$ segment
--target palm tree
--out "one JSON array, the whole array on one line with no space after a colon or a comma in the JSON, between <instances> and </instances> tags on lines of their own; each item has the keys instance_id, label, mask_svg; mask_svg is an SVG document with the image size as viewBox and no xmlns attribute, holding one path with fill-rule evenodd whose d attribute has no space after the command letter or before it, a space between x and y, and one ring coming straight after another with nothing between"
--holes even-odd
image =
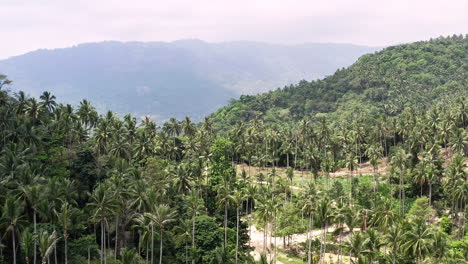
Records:
<instances>
[{"instance_id":1,"label":"palm tree","mask_svg":"<svg viewBox=\"0 0 468 264\"><path fill-rule=\"evenodd\" d=\"M394 264L396 263L396 259L398 252L401 248L400 246L402 243L403 238L404 234L404 229L402 225L392 225L390 229L386 233L384 239L387 244L388 247L390 247L390 251L392 256L392 263Z\"/></svg>"},{"instance_id":2,"label":"palm tree","mask_svg":"<svg viewBox=\"0 0 468 264\"><path fill-rule=\"evenodd\" d=\"M12 197L8 197L5 202L0 220L0 228L4 228L6 233L10 233L11 235L12 242L13 260L13 264L16 264L16 245L17 241L16 238L17 234L22 227L27 224L27 221L25 215L23 215L24 209L24 203Z\"/></svg>"},{"instance_id":3,"label":"palm tree","mask_svg":"<svg viewBox=\"0 0 468 264\"><path fill-rule=\"evenodd\" d=\"M380 146L375 146L371 145L366 151L366 154L369 158L370 163L373 168L374 174L374 181L375 183L374 188L374 192L376 192L378 188L378 179L377 175L378 171L378 161L382 156L382 147Z\"/></svg>"},{"instance_id":4,"label":"palm tree","mask_svg":"<svg viewBox=\"0 0 468 264\"><path fill-rule=\"evenodd\" d=\"M100 259L101 263L106 262L105 254L106 246L105 239L106 235L105 225L106 227L107 220L109 216L114 215L115 211L115 204L113 198L108 191L108 187L103 184L99 184L91 195L91 202L87 205L93 210L92 217L93 221L100 223L101 235L101 250Z\"/></svg>"},{"instance_id":5,"label":"palm tree","mask_svg":"<svg viewBox=\"0 0 468 264\"><path fill-rule=\"evenodd\" d=\"M138 254L134 248L129 249L125 248L120 252L122 264L131 264L138 263L137 258L138 260Z\"/></svg>"},{"instance_id":6,"label":"palm tree","mask_svg":"<svg viewBox=\"0 0 468 264\"><path fill-rule=\"evenodd\" d=\"M290 200L292 200L292 190L291 188L293 184L294 173L293 169L288 167L286 171L286 175L290 183L290 187L291 191L290 196Z\"/></svg>"},{"instance_id":7,"label":"palm tree","mask_svg":"<svg viewBox=\"0 0 468 264\"><path fill-rule=\"evenodd\" d=\"M314 214L316 210L316 205L315 201L316 197L316 191L315 186L312 181L309 184L309 189L308 187L307 192L305 195L305 200L304 204L302 208L303 213L308 216L309 221L308 222L307 234L308 248L307 258L308 260L308 264L312 263L311 247L312 239L310 233L313 227L314 215Z\"/></svg>"},{"instance_id":8,"label":"palm tree","mask_svg":"<svg viewBox=\"0 0 468 264\"><path fill-rule=\"evenodd\" d=\"M38 208L37 210L38 203L41 199L41 190L40 185L31 185L23 187L22 186L21 191L23 196L33 211L34 236L37 236L37 214ZM36 263L37 255L37 242L38 241L34 240L33 255L33 263L35 264Z\"/></svg>"},{"instance_id":9,"label":"palm tree","mask_svg":"<svg viewBox=\"0 0 468 264\"><path fill-rule=\"evenodd\" d=\"M223 183L219 184L218 187L218 206L220 207L224 207L224 219L223 223L224 231L224 244L226 247L227 243L227 234L228 214L228 207L230 200L230 195L231 191L230 189L228 180L224 179L223 178Z\"/></svg>"},{"instance_id":10,"label":"palm tree","mask_svg":"<svg viewBox=\"0 0 468 264\"><path fill-rule=\"evenodd\" d=\"M147 216L148 212L143 214L137 214L134 218L135 225L133 225L133 228L138 229L139 233L139 248L140 250L142 244L146 244L146 262L149 263L148 259L149 257L148 251L149 253L148 238L150 231L151 233L152 245L151 252L153 252L153 248L154 242L153 238L154 236L154 231L153 224L149 218ZM151 261L153 264L153 259ZM153 258L153 253L152 256Z\"/></svg>"},{"instance_id":11,"label":"palm tree","mask_svg":"<svg viewBox=\"0 0 468 264\"><path fill-rule=\"evenodd\" d=\"M326 199L322 199L318 204L317 209L317 216L322 228L322 240L320 252L321 257L320 258L322 264L323 262L323 257L326 251L326 234L328 227L328 225L332 219L332 214L331 210L332 210L330 202Z\"/></svg>"},{"instance_id":12,"label":"palm tree","mask_svg":"<svg viewBox=\"0 0 468 264\"><path fill-rule=\"evenodd\" d=\"M32 247L36 242L36 235L28 230L24 230L21 235L20 242L20 246L24 256L26 264L29 264L30 262L31 253L33 248Z\"/></svg>"},{"instance_id":13,"label":"palm tree","mask_svg":"<svg viewBox=\"0 0 468 264\"><path fill-rule=\"evenodd\" d=\"M239 237L239 213L241 205L242 205L245 198L245 195L243 191L239 190L235 190L233 194L229 196L229 198L235 206L236 208L236 255L236 264L238 263L238 255Z\"/></svg>"},{"instance_id":14,"label":"palm tree","mask_svg":"<svg viewBox=\"0 0 468 264\"><path fill-rule=\"evenodd\" d=\"M348 154L346 157L346 168L349 170L350 174L349 182L351 187L352 181L353 183L354 176L353 174L356 169L357 169L358 165L358 160L356 156L352 153L348 153ZM353 197L352 188L350 188L350 199L352 200Z\"/></svg>"},{"instance_id":15,"label":"palm tree","mask_svg":"<svg viewBox=\"0 0 468 264\"><path fill-rule=\"evenodd\" d=\"M395 152L394 156L391 159L391 161L392 165L397 166L399 170L399 197L401 205L400 210L402 215L405 210L405 202L404 183L404 179L403 179L408 162L411 157L411 155L406 153L406 152L403 148L399 147L398 147Z\"/></svg>"},{"instance_id":16,"label":"palm tree","mask_svg":"<svg viewBox=\"0 0 468 264\"><path fill-rule=\"evenodd\" d=\"M73 222L74 218L75 218L79 215L79 211L78 209L74 207L66 201L61 205L59 211L58 211L54 209L54 211L58 220L59 225L61 226L63 231L64 247L64 252L65 264L68 264L68 238L69 236L68 231Z\"/></svg>"},{"instance_id":17,"label":"palm tree","mask_svg":"<svg viewBox=\"0 0 468 264\"><path fill-rule=\"evenodd\" d=\"M42 100L40 104L43 107L50 113L54 112L53 111L57 105L56 100L55 102L56 97L49 92L48 91L44 91L40 98Z\"/></svg>"},{"instance_id":18,"label":"palm tree","mask_svg":"<svg viewBox=\"0 0 468 264\"><path fill-rule=\"evenodd\" d=\"M56 231L53 231L53 233L49 235L49 233L45 230L40 233L39 234L38 238L39 242L39 248L42 258L41 264L51 263L47 260L55 247L56 243L60 240L59 239L56 235Z\"/></svg>"},{"instance_id":19,"label":"palm tree","mask_svg":"<svg viewBox=\"0 0 468 264\"><path fill-rule=\"evenodd\" d=\"M423 258L430 252L431 252L433 240L433 234L431 230L427 226L424 219L416 219L411 225L411 229L404 233L403 238L403 247L407 254L415 258L417 263L420 263Z\"/></svg>"},{"instance_id":20,"label":"palm tree","mask_svg":"<svg viewBox=\"0 0 468 264\"><path fill-rule=\"evenodd\" d=\"M189 196L187 198L189 206L189 210L192 216L192 249L194 252L196 248L195 239L195 227L196 229L195 221L197 216L200 211L204 209L203 201L204 200L199 197L198 191L194 190L193 190ZM195 264L195 256L192 256L192 264Z\"/></svg>"},{"instance_id":21,"label":"palm tree","mask_svg":"<svg viewBox=\"0 0 468 264\"><path fill-rule=\"evenodd\" d=\"M345 242L345 246L348 248L350 260L352 255L353 256L357 258L359 258L361 254L364 250L365 243L365 239L361 233L359 232L353 232L349 237L348 241ZM322 257L321 260L322 262Z\"/></svg>"},{"instance_id":22,"label":"palm tree","mask_svg":"<svg viewBox=\"0 0 468 264\"><path fill-rule=\"evenodd\" d=\"M163 231L166 226L170 223L174 221L175 221L176 211L175 211L167 205L166 204L162 204L155 207L154 214L150 215L150 217L159 228L160 230L160 251L159 264L162 264L163 236Z\"/></svg>"},{"instance_id":23,"label":"palm tree","mask_svg":"<svg viewBox=\"0 0 468 264\"><path fill-rule=\"evenodd\" d=\"M378 202L378 205L374 211L374 212L371 218L370 223L371 226L377 227L385 233L387 232L389 228L393 226L399 221L401 217L400 216L393 208L393 206L389 198L384 198Z\"/></svg>"},{"instance_id":24,"label":"palm tree","mask_svg":"<svg viewBox=\"0 0 468 264\"><path fill-rule=\"evenodd\" d=\"M365 254L369 256L370 260L370 263L373 263L374 258L379 254L381 248L384 244L382 240L380 234L374 229L370 228L366 230L365 235L364 247L365 249Z\"/></svg>"}]
</instances>

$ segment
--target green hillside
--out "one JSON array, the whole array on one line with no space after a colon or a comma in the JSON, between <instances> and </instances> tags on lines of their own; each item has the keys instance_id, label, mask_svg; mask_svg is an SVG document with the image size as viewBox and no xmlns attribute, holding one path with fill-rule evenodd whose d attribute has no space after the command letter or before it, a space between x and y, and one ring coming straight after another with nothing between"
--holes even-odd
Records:
<instances>
[{"instance_id":1,"label":"green hillside","mask_svg":"<svg viewBox=\"0 0 468 264\"><path fill-rule=\"evenodd\" d=\"M245 95L236 100L232 100L229 105L212 114L216 128L223 130L233 125L238 121L247 121L257 117L269 123L290 123L306 118L312 119L327 116L334 118L354 118L356 114L376 114L397 115L406 107L411 106L417 108L425 107L441 101L459 97L468 93L468 36L443 37L435 39L390 47L376 53L362 56L358 61L348 68L337 70L336 73L323 79L309 82L305 81L266 93L254 96Z\"/></svg>"}]
</instances>

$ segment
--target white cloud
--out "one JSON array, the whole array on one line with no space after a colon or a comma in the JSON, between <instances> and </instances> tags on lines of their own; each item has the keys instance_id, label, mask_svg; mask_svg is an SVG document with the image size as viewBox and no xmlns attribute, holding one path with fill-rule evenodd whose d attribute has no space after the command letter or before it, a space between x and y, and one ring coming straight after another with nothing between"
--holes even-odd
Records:
<instances>
[{"instance_id":1,"label":"white cloud","mask_svg":"<svg viewBox=\"0 0 468 264\"><path fill-rule=\"evenodd\" d=\"M457 33L467 33L468 23L468 0L394 0L390 1L370 0L331 0L323 1L301 0L240 0L234 1L212 0L134 0L77 0L73 1L53 0L0 0L0 21L2 36L2 49L0 49L0 58L20 54L34 49L62 47L80 43L108 40L170 41L178 39L195 38L213 41L249 40L284 43L315 42L342 42L372 45L386 45Z\"/></svg>"}]
</instances>

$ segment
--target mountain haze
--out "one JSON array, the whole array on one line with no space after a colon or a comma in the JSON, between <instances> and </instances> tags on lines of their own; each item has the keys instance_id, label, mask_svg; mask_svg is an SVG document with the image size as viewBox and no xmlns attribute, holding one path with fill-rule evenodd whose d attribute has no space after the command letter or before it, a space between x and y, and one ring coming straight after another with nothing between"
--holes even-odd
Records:
<instances>
[{"instance_id":1,"label":"mountain haze","mask_svg":"<svg viewBox=\"0 0 468 264\"><path fill-rule=\"evenodd\" d=\"M188 115L197 120L227 104L228 100L243 94L256 94L277 88L302 79L311 80L323 77L332 73L337 69L350 65L361 55L375 51L379 48L342 44L326 44L312 43L297 45L281 45L252 42L234 42L212 43L196 40L182 40L171 42L107 42L82 44L68 48L48 50L39 50L0 61L0 73L5 74L14 81L13 90L22 90L36 97L47 89L65 103L78 104L81 99L87 98L102 111L110 109L120 114L128 112L138 116L150 115L159 120L165 120L171 117L181 118Z\"/></svg>"}]
</instances>

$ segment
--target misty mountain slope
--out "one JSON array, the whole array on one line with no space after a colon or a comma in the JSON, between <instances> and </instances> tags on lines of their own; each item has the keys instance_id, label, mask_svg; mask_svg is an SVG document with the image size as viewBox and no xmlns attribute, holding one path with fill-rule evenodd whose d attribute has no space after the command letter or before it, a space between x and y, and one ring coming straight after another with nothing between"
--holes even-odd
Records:
<instances>
[{"instance_id":1,"label":"misty mountain slope","mask_svg":"<svg viewBox=\"0 0 468 264\"><path fill-rule=\"evenodd\" d=\"M241 94L254 94L267 91L302 79L313 80L332 73L337 69L350 65L360 56L378 50L376 48L344 44L323 44L279 45L251 42L239 42L209 43L197 40L183 40L172 42L107 42L83 44L68 48L49 50L40 50L0 61L0 72L9 76L14 82L13 89L25 91L35 97L46 90L52 92L62 101L76 105L82 98L87 98L102 111L109 109L122 113L132 113L137 116L150 115L159 120L163 120L173 116L180 118L188 115L197 120L226 104L230 98L237 97Z\"/></svg>"}]
</instances>

